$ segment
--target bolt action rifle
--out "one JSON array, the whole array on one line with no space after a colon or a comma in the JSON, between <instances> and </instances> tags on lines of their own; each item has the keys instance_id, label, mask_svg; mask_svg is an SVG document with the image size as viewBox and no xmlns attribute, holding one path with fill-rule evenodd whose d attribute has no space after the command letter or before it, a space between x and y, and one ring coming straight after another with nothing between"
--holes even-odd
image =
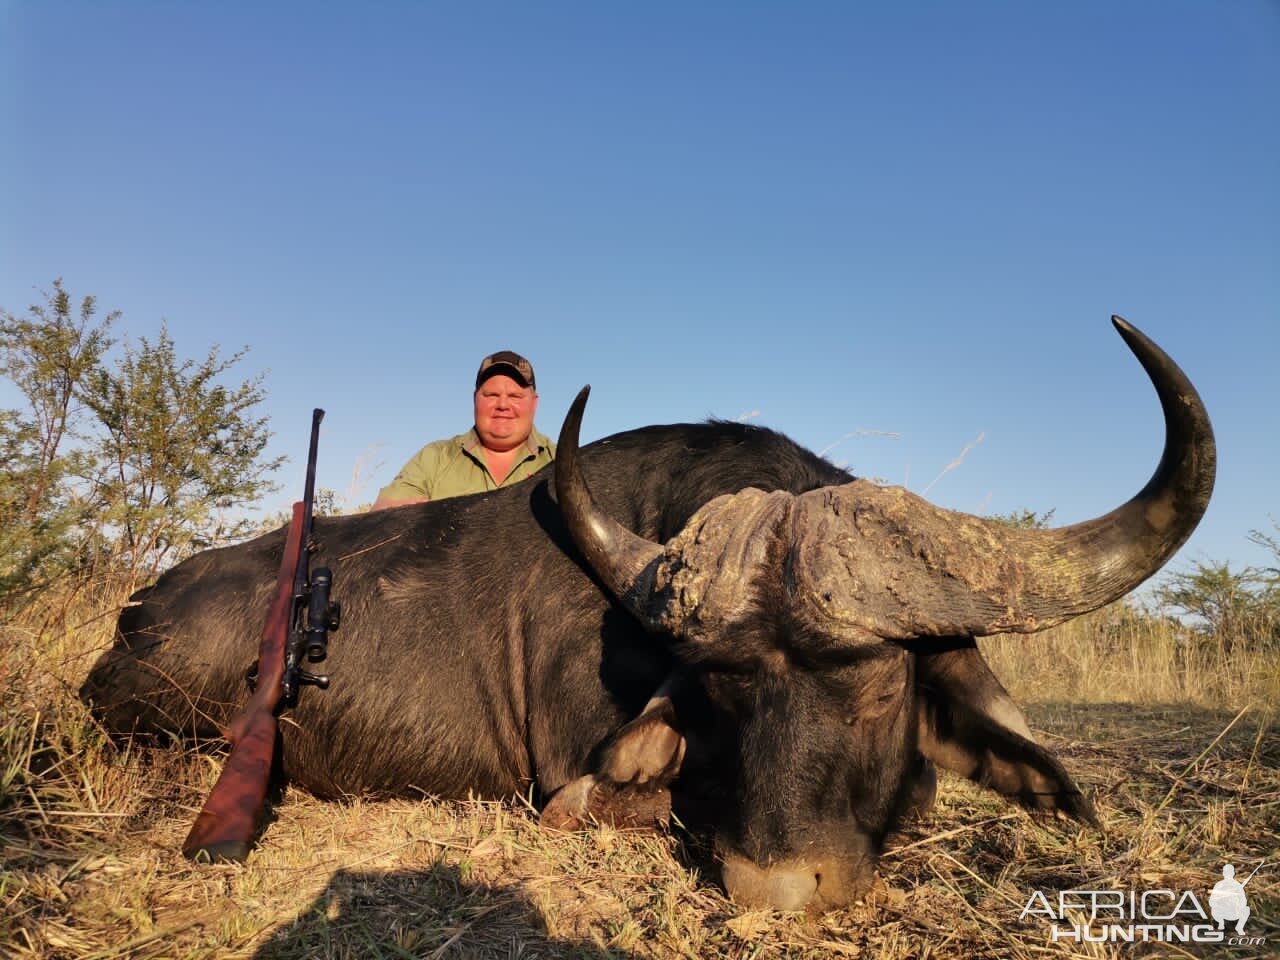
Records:
<instances>
[{"instance_id":1,"label":"bolt action rifle","mask_svg":"<svg viewBox=\"0 0 1280 960\"><path fill-rule=\"evenodd\" d=\"M268 790L279 763L281 737L278 721L278 711L296 705L300 687L309 684L326 690L331 678L310 673L301 667L303 657L313 664L324 660L327 654L327 634L339 626L340 606L329 599L333 575L327 567L309 570L309 554L312 550L312 515L319 426L325 412L317 408L313 413L304 495L293 507L274 597L268 612L260 644L258 659L245 675L252 694L225 731L232 748L221 773L183 844L182 853L191 860L242 861L247 857L266 806Z\"/></svg>"}]
</instances>

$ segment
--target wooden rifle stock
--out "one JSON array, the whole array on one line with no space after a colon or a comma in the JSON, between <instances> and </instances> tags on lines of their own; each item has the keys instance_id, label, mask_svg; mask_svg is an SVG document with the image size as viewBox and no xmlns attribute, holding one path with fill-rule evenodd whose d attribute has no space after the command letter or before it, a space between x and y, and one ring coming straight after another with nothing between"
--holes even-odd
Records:
<instances>
[{"instance_id":1,"label":"wooden rifle stock","mask_svg":"<svg viewBox=\"0 0 1280 960\"><path fill-rule=\"evenodd\" d=\"M258 658L258 677L251 697L231 722L225 735L233 747L220 775L182 846L182 853L190 859L242 861L247 857L266 803L278 739L278 723L275 713L282 699L285 656L295 610L295 577L304 559L305 503L294 503L274 598L265 623Z\"/></svg>"}]
</instances>

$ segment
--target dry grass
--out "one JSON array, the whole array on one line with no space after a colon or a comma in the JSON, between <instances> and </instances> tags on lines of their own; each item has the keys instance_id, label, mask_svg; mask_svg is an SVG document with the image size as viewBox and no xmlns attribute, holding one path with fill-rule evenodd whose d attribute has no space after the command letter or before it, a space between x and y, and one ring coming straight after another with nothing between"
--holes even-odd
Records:
<instances>
[{"instance_id":1,"label":"dry grass","mask_svg":"<svg viewBox=\"0 0 1280 960\"><path fill-rule=\"evenodd\" d=\"M161 749L117 751L108 746L72 695L96 652L109 641L110 616L81 627L3 628L0 670L0 956L20 958L568 957L611 958L938 957L1275 956L1280 947L1280 745L1269 706L1277 700L1277 659L1253 652L1219 663L1167 636L1116 626L1104 615L1048 637L995 638L985 644L994 667L1028 708L1029 721L1095 798L1106 832L1035 818L962 781L945 779L936 811L892 838L875 892L859 905L820 916L741 912L723 897L704 841L678 830L665 836L598 831L571 835L543 832L521 802L322 803L291 791L278 806L260 847L247 865L192 866L177 849L217 770L211 757ZM1157 945L1122 948L1049 942L1046 922L1018 917L1033 890L1167 887L1206 895L1226 861L1248 864L1270 862L1250 884L1250 935L1268 938L1263 946L1206 948Z\"/></svg>"},{"instance_id":2,"label":"dry grass","mask_svg":"<svg viewBox=\"0 0 1280 960\"><path fill-rule=\"evenodd\" d=\"M1005 635L979 641L988 663L1021 703L1058 700L1080 703L1188 703L1211 708L1236 709L1249 702L1280 704L1280 650L1248 636L1208 639L1177 623L1139 613L1122 604L1116 604L1035 636Z\"/></svg>"}]
</instances>

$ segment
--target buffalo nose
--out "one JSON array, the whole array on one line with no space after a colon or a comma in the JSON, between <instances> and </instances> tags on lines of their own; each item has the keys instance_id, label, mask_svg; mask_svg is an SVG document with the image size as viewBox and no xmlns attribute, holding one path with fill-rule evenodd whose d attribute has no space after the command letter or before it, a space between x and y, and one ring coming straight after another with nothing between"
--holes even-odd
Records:
<instances>
[{"instance_id":1,"label":"buffalo nose","mask_svg":"<svg viewBox=\"0 0 1280 960\"><path fill-rule=\"evenodd\" d=\"M866 837L856 836L832 846L812 848L805 853L761 864L723 843L718 844L723 866L722 877L726 890L733 901L746 907L792 911L805 909L821 911L846 906L867 892L874 880L875 860Z\"/></svg>"},{"instance_id":2,"label":"buffalo nose","mask_svg":"<svg viewBox=\"0 0 1280 960\"><path fill-rule=\"evenodd\" d=\"M723 881L732 901L747 907L792 911L804 909L813 898L818 888L819 878L817 872L810 866L802 862L761 867L742 857L733 855L725 857L723 868Z\"/></svg>"}]
</instances>

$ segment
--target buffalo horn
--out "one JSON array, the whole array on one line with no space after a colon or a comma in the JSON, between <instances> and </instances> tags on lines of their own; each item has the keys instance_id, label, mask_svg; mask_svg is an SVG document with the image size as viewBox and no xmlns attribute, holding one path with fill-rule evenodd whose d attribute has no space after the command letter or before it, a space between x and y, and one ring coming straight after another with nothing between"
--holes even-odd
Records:
<instances>
[{"instance_id":1,"label":"buffalo horn","mask_svg":"<svg viewBox=\"0 0 1280 960\"><path fill-rule=\"evenodd\" d=\"M798 605L828 631L868 632L889 639L1038 631L1100 607L1126 594L1156 572L1190 536L1206 509L1214 483L1216 458L1212 428L1200 398L1186 376L1158 346L1122 318L1113 317L1114 325L1152 379L1167 423L1163 454L1153 476L1134 498L1102 517L1053 530L1020 529L992 520L939 508L900 488L884 488L862 481L808 493L798 498L790 578Z\"/></svg>"},{"instance_id":2,"label":"buffalo horn","mask_svg":"<svg viewBox=\"0 0 1280 960\"><path fill-rule=\"evenodd\" d=\"M632 533L597 506L585 481L578 458L580 425L590 390L589 384L579 392L565 418L558 439L554 464L555 490L561 513L571 537L583 555L588 567L617 599L651 629L659 627L655 614L649 612L654 572L663 555L663 546Z\"/></svg>"},{"instance_id":3,"label":"buffalo horn","mask_svg":"<svg viewBox=\"0 0 1280 960\"><path fill-rule=\"evenodd\" d=\"M1037 631L1078 616L1123 596L1157 571L1189 537L1206 510L1215 480L1216 454L1212 429L1200 397L1186 376L1158 346L1122 318L1112 317L1115 327L1152 379L1167 426L1162 457L1151 479L1131 500L1102 517L1059 529L1029 530L937 507L904 490L858 481L793 495L749 490L708 504L666 548L632 533L596 506L578 466L578 432L589 389L579 393L562 427L555 465L556 490L567 527L590 567L616 597L647 627L677 632L731 622L743 608L773 531L791 530L782 586L798 613L826 633L852 641Z\"/></svg>"},{"instance_id":4,"label":"buffalo horn","mask_svg":"<svg viewBox=\"0 0 1280 960\"><path fill-rule=\"evenodd\" d=\"M1040 559L1026 568L1024 584L1028 622L1013 629L1035 629L1046 620L1058 622L1102 606L1126 594L1159 570L1192 534L1206 510L1216 478L1216 447L1212 427L1198 392L1180 368L1155 343L1121 317L1113 316L1111 321L1150 377L1161 404L1166 427L1163 454L1150 480L1132 499L1109 513L1078 524L1045 531L1025 531L1035 544L1033 555ZM1060 583L1073 584L1065 594L1054 588Z\"/></svg>"}]
</instances>

